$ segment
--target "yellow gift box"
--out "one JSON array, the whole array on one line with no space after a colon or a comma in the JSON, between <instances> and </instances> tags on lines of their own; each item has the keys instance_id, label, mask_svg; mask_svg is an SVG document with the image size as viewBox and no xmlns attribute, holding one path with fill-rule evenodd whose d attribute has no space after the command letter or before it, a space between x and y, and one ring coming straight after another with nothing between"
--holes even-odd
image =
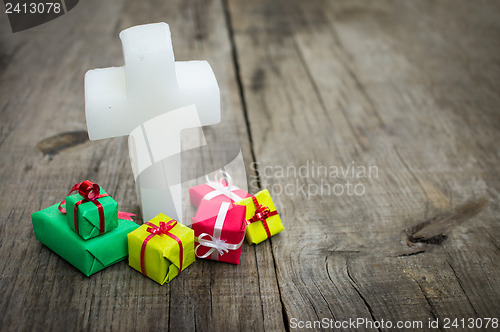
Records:
<instances>
[{"instance_id":1,"label":"yellow gift box","mask_svg":"<svg viewBox=\"0 0 500 332\"><path fill-rule=\"evenodd\" d=\"M165 215L160 213L160 214L130 233L128 235L129 265L133 268L152 279L161 285L169 282L188 266L195 261L194 244L194 231Z\"/></svg>"},{"instance_id":2,"label":"yellow gift box","mask_svg":"<svg viewBox=\"0 0 500 332\"><path fill-rule=\"evenodd\" d=\"M246 237L248 244L257 244L265 240L270 237L275 235L284 230L284 228L279 215L277 212L268 190L267 189L259 192L254 196L246 198L238 202L237 204L246 206L246 218L247 222Z\"/></svg>"}]
</instances>

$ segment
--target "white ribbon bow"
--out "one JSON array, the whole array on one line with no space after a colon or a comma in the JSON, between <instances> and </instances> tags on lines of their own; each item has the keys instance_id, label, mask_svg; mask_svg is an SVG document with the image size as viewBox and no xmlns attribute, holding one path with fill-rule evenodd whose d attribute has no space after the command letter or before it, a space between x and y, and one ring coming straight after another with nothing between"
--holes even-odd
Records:
<instances>
[{"instance_id":1,"label":"white ribbon bow","mask_svg":"<svg viewBox=\"0 0 500 332\"><path fill-rule=\"evenodd\" d=\"M226 171L219 170L215 175L215 181L211 181L207 174L206 177L207 185L214 189L214 190L206 194L203 199L207 200L211 200L211 199L220 195L223 195L231 199L232 201L237 202L241 201L244 198L239 196L235 193L233 191L241 189L232 185L232 180L230 175ZM226 183L223 182L225 179Z\"/></svg>"},{"instance_id":2,"label":"white ribbon bow","mask_svg":"<svg viewBox=\"0 0 500 332\"><path fill-rule=\"evenodd\" d=\"M218 257L223 255L230 250L235 250L241 247L243 243L245 236L243 236L242 240L237 244L230 244L220 238L222 229L225 219L228 210L230 206L230 202L223 202L219 210L214 228L213 236L207 233L202 233L198 238L199 244L196 246L195 251L196 257L201 258L205 258L211 255L211 259L218 261ZM201 245L210 248L204 255L200 256L196 253Z\"/></svg>"}]
</instances>

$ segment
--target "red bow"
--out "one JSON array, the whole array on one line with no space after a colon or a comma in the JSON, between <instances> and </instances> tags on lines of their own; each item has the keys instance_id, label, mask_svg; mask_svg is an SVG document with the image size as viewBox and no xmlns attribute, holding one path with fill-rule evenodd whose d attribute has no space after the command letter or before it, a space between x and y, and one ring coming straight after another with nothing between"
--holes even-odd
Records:
<instances>
[{"instance_id":1,"label":"red bow","mask_svg":"<svg viewBox=\"0 0 500 332\"><path fill-rule=\"evenodd\" d=\"M88 180L86 180L76 185L71 189L70 193L74 191L78 191L80 195L82 195L85 199L90 201L94 201L98 198L103 197L108 195L106 194L102 194L105 196L100 196L100 187L99 185Z\"/></svg>"},{"instance_id":2,"label":"red bow","mask_svg":"<svg viewBox=\"0 0 500 332\"><path fill-rule=\"evenodd\" d=\"M146 277L147 275L145 261L145 252L147 243L155 236L167 235L173 239L178 243L179 247L179 274L182 270L183 254L183 248L182 241L175 235L169 232L177 225L177 221L172 219L166 223L161 221L158 226L152 223L148 222L144 223L152 227L150 227L145 230L152 235L148 235L143 242L141 249L141 254L140 258L141 266L141 271Z\"/></svg>"},{"instance_id":3,"label":"red bow","mask_svg":"<svg viewBox=\"0 0 500 332\"><path fill-rule=\"evenodd\" d=\"M270 211L270 208L261 204L259 204L256 197L252 195L252 199L256 208L255 215L246 222L249 224L256 222L261 221L268 237L269 238L272 236L269 229L267 222L267 218L278 214L276 210L274 211Z\"/></svg>"},{"instance_id":4,"label":"red bow","mask_svg":"<svg viewBox=\"0 0 500 332\"><path fill-rule=\"evenodd\" d=\"M168 221L170 222L164 223L166 222L161 222L159 223L159 227L153 224L151 224L155 227L151 227L147 228L147 231L155 235L160 235L164 234L167 235L167 234L177 223L177 221L173 220Z\"/></svg>"}]
</instances>

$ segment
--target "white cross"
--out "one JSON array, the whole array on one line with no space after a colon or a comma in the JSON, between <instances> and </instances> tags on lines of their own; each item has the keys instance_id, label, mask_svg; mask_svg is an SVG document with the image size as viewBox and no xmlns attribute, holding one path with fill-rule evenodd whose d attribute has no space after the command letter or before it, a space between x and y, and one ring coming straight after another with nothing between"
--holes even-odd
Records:
<instances>
[{"instance_id":1,"label":"white cross","mask_svg":"<svg viewBox=\"0 0 500 332\"><path fill-rule=\"evenodd\" d=\"M129 147L139 198L142 202L144 221L148 220L156 215L160 205L167 202L158 203L156 208L146 207L143 195L148 181L137 181L142 171L160 161L151 157L147 161L143 161L145 154L168 157L180 153L180 131L191 126L199 126L212 125L220 122L220 91L214 74L207 61L195 61L175 62L169 26L164 22L133 27L120 32L125 62L125 66L90 70L85 74L85 107L89 137L93 140L128 135L142 131L143 144L136 144L140 134L134 134L134 138L129 139ZM180 157L177 164L161 167L166 183L161 189L155 183L155 196L163 192L168 204L163 212L173 218L182 219L182 213L179 206L181 193L180 185L172 187L169 183L180 183ZM162 130L161 124L169 123L169 127L177 129L162 134L163 144L150 144L149 137L146 133L146 122L150 131ZM154 171L148 177L154 177Z\"/></svg>"}]
</instances>

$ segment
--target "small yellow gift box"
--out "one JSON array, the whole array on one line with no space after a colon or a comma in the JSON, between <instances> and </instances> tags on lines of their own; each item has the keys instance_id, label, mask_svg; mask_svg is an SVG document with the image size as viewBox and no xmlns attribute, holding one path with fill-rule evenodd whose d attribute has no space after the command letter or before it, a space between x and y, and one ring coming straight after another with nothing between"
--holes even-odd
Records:
<instances>
[{"instance_id":1,"label":"small yellow gift box","mask_svg":"<svg viewBox=\"0 0 500 332\"><path fill-rule=\"evenodd\" d=\"M169 282L188 266L195 261L194 244L194 231L161 213L159 215L144 224L132 232L128 234L129 265L133 268L162 285Z\"/></svg>"},{"instance_id":2,"label":"small yellow gift box","mask_svg":"<svg viewBox=\"0 0 500 332\"><path fill-rule=\"evenodd\" d=\"M246 218L247 222L246 237L248 244L257 244L284 230L284 228L279 215L277 212L268 190L259 191L256 195L243 199L236 204L246 206Z\"/></svg>"}]
</instances>

